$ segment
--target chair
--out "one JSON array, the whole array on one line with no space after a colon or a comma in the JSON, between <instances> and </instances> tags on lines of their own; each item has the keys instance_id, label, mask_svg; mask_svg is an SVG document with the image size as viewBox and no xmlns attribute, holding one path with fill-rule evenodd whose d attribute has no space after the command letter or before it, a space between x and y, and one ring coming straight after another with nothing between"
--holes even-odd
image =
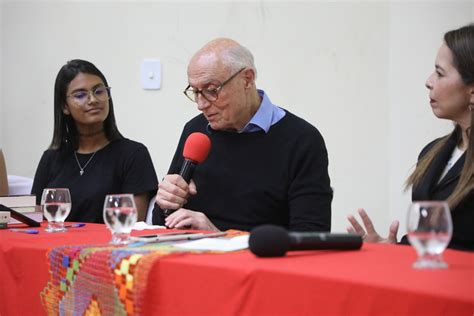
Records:
<instances>
[{"instance_id":1,"label":"chair","mask_svg":"<svg viewBox=\"0 0 474 316\"><path fill-rule=\"evenodd\" d=\"M0 196L8 195L8 182L6 168L5 161L2 150L0 148Z\"/></svg>"},{"instance_id":2,"label":"chair","mask_svg":"<svg viewBox=\"0 0 474 316\"><path fill-rule=\"evenodd\" d=\"M19 176L13 175L8 175L8 185L9 195L28 195L31 193L31 189L33 184L33 179L26 177Z\"/></svg>"},{"instance_id":3,"label":"chair","mask_svg":"<svg viewBox=\"0 0 474 316\"><path fill-rule=\"evenodd\" d=\"M148 208L145 222L149 225L152 225L153 210L155 205L156 195L150 199L150 200Z\"/></svg>"}]
</instances>

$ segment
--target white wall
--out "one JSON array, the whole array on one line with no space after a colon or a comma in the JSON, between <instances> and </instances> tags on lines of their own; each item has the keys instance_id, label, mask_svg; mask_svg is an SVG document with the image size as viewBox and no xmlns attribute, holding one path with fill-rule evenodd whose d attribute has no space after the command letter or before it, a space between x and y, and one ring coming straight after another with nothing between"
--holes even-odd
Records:
<instances>
[{"instance_id":1,"label":"white wall","mask_svg":"<svg viewBox=\"0 0 474 316\"><path fill-rule=\"evenodd\" d=\"M268 92L273 102L305 118L319 129L325 138L329 152L331 178L335 193L333 208L333 231L343 231L346 225L345 215L364 205L374 216L374 222L385 233L390 218L403 217L408 200L401 190L402 184L421 147L430 139L447 130L429 111L423 81L431 69L437 48L445 31L473 20L474 1L436 2L381 2L284 1L207 2L203 1L107 2L8 2L3 3L1 72L3 80L0 85L4 112L0 118L4 149L7 153L10 173L32 177L41 154L51 140L53 124L53 83L58 70L68 59L81 58L94 62L105 74L112 89L118 125L123 134L146 144L150 150L159 178L165 174L174 151L183 124L199 111L181 94L187 83L186 66L191 55L207 41L220 35L235 38L254 52L258 73L257 85ZM161 58L163 70L162 88L158 91L143 91L139 85L139 68L142 58ZM423 128L414 117L415 113L423 123Z\"/></svg>"}]
</instances>

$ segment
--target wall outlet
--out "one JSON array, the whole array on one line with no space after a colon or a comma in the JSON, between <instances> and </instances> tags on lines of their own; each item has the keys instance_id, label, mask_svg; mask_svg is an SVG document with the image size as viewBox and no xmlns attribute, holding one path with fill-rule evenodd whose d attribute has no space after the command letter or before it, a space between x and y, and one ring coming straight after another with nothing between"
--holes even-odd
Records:
<instances>
[{"instance_id":1,"label":"wall outlet","mask_svg":"<svg viewBox=\"0 0 474 316\"><path fill-rule=\"evenodd\" d=\"M161 85L161 65L160 60L156 59L144 59L141 65L141 85L143 89L148 90L156 90L160 89Z\"/></svg>"}]
</instances>

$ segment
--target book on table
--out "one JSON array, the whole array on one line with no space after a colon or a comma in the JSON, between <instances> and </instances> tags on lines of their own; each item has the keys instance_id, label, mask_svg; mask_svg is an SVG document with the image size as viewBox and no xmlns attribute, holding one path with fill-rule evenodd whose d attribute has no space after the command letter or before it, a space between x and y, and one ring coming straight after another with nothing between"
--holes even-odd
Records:
<instances>
[{"instance_id":1,"label":"book on table","mask_svg":"<svg viewBox=\"0 0 474 316\"><path fill-rule=\"evenodd\" d=\"M36 195L12 195L10 196L0 196L0 204L4 205L16 211L21 213L38 222L43 222L43 213L36 209ZM13 218L10 218L9 224L16 224L21 223Z\"/></svg>"},{"instance_id":2,"label":"book on table","mask_svg":"<svg viewBox=\"0 0 474 316\"><path fill-rule=\"evenodd\" d=\"M44 219L43 218L43 212L31 212L27 213L21 213L24 215L37 222L42 223ZM11 217L8 223L8 225L13 224L21 224L21 222Z\"/></svg>"},{"instance_id":3,"label":"book on table","mask_svg":"<svg viewBox=\"0 0 474 316\"><path fill-rule=\"evenodd\" d=\"M36 196L34 195L13 195L9 196L0 196L0 204L4 205L13 209L19 212L25 213L30 212L35 212L36 200Z\"/></svg>"}]
</instances>

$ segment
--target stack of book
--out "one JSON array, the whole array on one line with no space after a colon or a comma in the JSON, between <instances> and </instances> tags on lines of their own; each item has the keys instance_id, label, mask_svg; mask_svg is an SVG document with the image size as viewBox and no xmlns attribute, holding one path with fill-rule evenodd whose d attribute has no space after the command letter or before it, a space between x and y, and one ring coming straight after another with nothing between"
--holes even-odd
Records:
<instances>
[{"instance_id":1,"label":"stack of book","mask_svg":"<svg viewBox=\"0 0 474 316\"><path fill-rule=\"evenodd\" d=\"M36 205L36 199L35 195L13 195L9 196L0 196L0 204L1 204L21 213L38 222L43 222L43 214L38 208L37 212ZM8 224L16 224L20 223L20 222L10 217Z\"/></svg>"}]
</instances>

